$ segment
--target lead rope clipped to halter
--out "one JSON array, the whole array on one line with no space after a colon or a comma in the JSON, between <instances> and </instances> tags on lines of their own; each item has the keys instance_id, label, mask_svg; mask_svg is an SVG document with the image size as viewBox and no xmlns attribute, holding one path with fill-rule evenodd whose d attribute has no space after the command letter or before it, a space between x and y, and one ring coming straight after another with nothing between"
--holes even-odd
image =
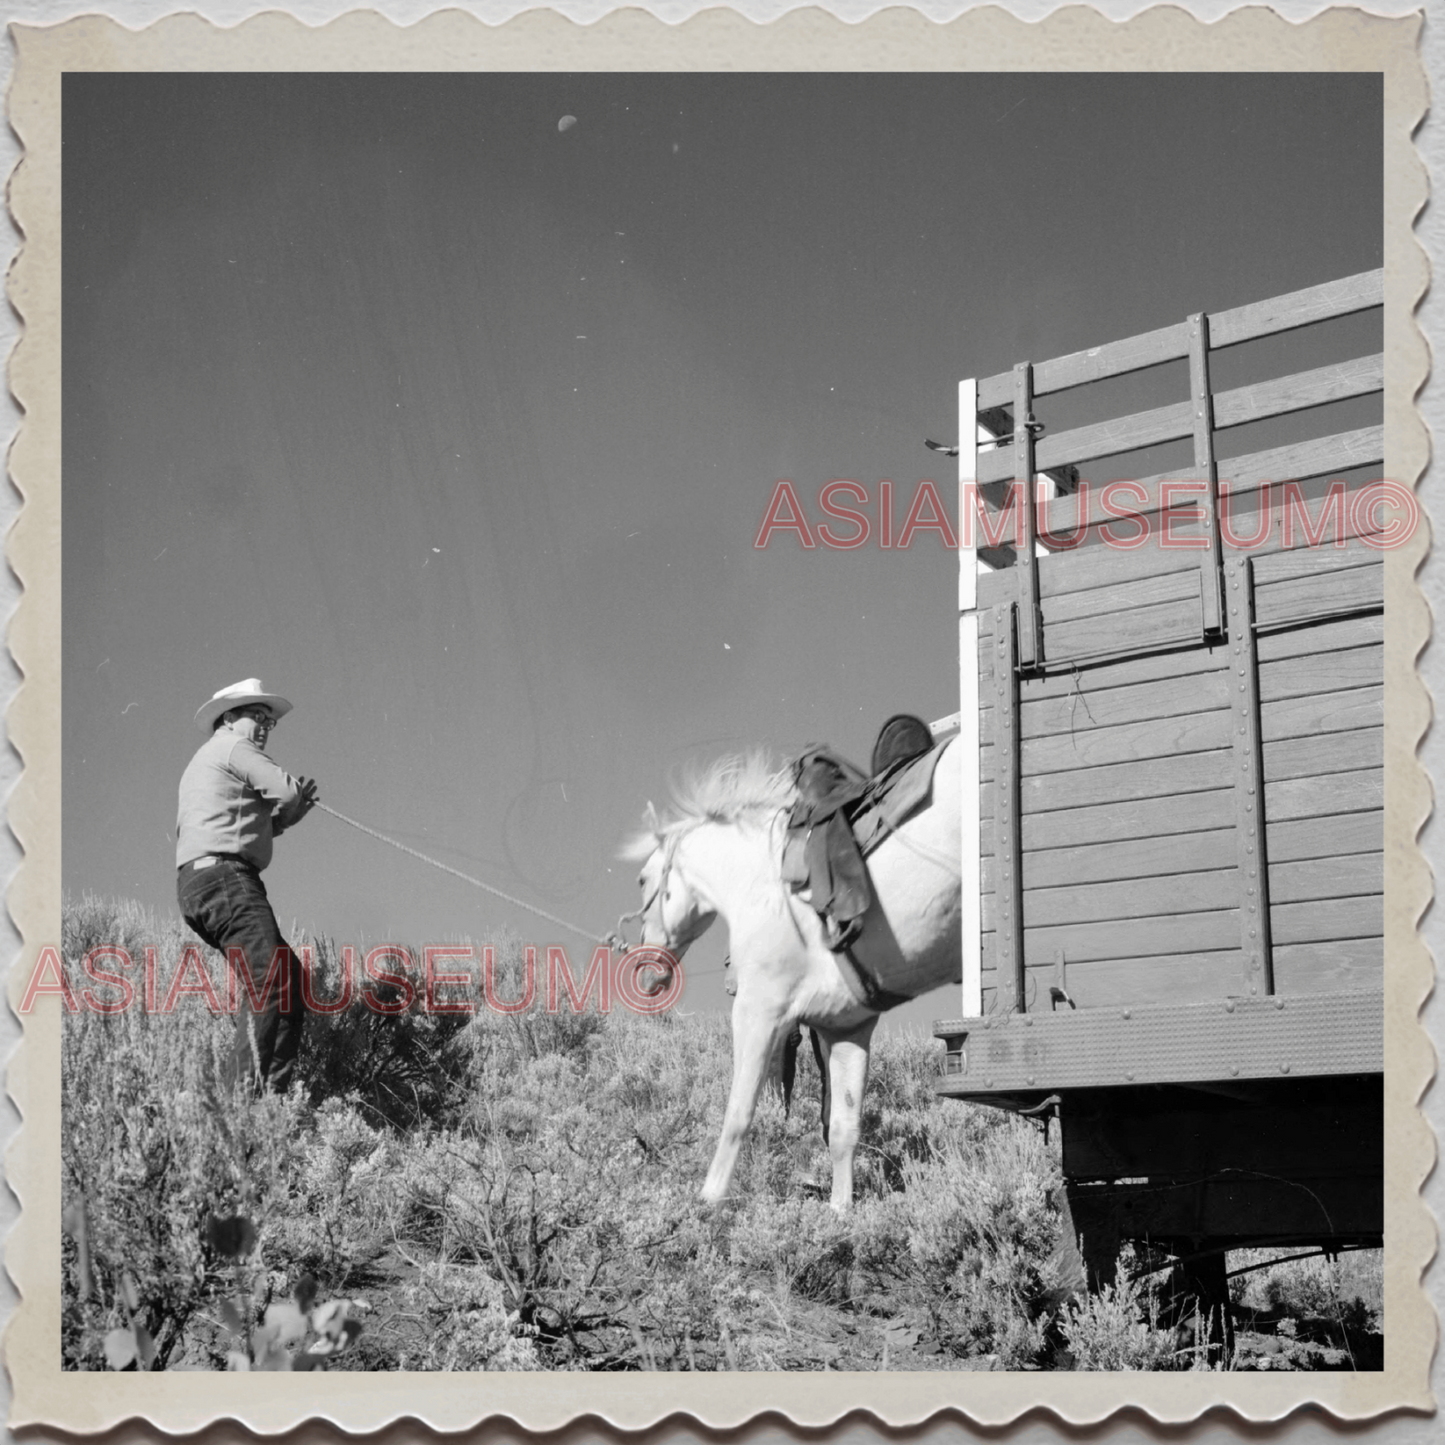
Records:
<instances>
[{"instance_id":1,"label":"lead rope clipped to halter","mask_svg":"<svg viewBox=\"0 0 1445 1445\"><path fill-rule=\"evenodd\" d=\"M351 827L423 862L544 919L591 942L599 942L622 953L629 951L622 929L622 922L638 914L624 914L619 918L617 931L605 936L579 927L546 911L427 855L339 812L318 800L313 805Z\"/></svg>"}]
</instances>

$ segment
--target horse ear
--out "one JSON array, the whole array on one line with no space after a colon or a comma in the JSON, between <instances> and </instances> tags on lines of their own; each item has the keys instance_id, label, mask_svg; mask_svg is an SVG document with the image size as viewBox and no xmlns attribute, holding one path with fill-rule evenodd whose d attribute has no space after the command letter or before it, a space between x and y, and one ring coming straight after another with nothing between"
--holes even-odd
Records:
<instances>
[{"instance_id":1,"label":"horse ear","mask_svg":"<svg viewBox=\"0 0 1445 1445\"><path fill-rule=\"evenodd\" d=\"M662 829L660 819L652 801L648 800L644 816L647 826L656 834L660 836Z\"/></svg>"}]
</instances>

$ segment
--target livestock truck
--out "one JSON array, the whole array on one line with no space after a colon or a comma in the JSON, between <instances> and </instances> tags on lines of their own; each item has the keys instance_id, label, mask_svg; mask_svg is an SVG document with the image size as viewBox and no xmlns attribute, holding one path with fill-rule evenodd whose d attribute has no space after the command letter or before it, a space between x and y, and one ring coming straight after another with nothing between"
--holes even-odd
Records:
<instances>
[{"instance_id":1,"label":"livestock truck","mask_svg":"<svg viewBox=\"0 0 1445 1445\"><path fill-rule=\"evenodd\" d=\"M976 504L974 537L962 539L960 580L961 734L977 768L963 780L963 1017L934 1024L946 1047L939 1093L1058 1123L1069 1231L1093 1280L1110 1278L1122 1240L1140 1240L1170 1259L1218 1354L1230 1343L1226 1252L1247 1248L1335 1252L1383 1243L1383 554L1396 526L1381 500L1383 358L1377 346L1384 274L1378 270L960 384L960 522ZM1101 485L1101 458L1120 458L1174 445L1158 475ZM1107 412L1163 396L1166 402L1119 417Z\"/></svg>"}]
</instances>

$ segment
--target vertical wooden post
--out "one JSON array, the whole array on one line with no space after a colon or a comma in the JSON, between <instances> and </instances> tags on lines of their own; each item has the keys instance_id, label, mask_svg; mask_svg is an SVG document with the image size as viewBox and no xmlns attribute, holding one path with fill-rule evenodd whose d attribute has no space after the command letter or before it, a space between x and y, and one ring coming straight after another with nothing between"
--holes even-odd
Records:
<instances>
[{"instance_id":1,"label":"vertical wooden post","mask_svg":"<svg viewBox=\"0 0 1445 1445\"><path fill-rule=\"evenodd\" d=\"M980 834L979 636L977 606L976 506L977 502L977 381L970 379L959 382L958 479L960 713L959 717L961 854L962 1017L979 1017L982 1012L982 876Z\"/></svg>"},{"instance_id":2,"label":"vertical wooden post","mask_svg":"<svg viewBox=\"0 0 1445 1445\"><path fill-rule=\"evenodd\" d=\"M1274 993L1266 829L1256 643L1253 624L1252 558L1232 555L1225 566L1229 638L1229 691L1231 699L1240 931L1245 988L1251 996Z\"/></svg>"},{"instance_id":3,"label":"vertical wooden post","mask_svg":"<svg viewBox=\"0 0 1445 1445\"><path fill-rule=\"evenodd\" d=\"M1023 526L1014 533L1023 539L1016 562L1018 587L1020 663L1026 668L1032 668L1042 660L1042 643L1038 599L1038 572L1035 515L1035 438L1029 424L1033 405L1032 364L1025 362L1014 367L1013 434L1015 497L1023 509Z\"/></svg>"},{"instance_id":4,"label":"vertical wooden post","mask_svg":"<svg viewBox=\"0 0 1445 1445\"><path fill-rule=\"evenodd\" d=\"M999 1011L1026 1011L1023 934L1019 700L1015 602L996 604L992 616L993 638L994 765L995 961Z\"/></svg>"},{"instance_id":5,"label":"vertical wooden post","mask_svg":"<svg viewBox=\"0 0 1445 1445\"><path fill-rule=\"evenodd\" d=\"M1214 454L1212 398L1209 374L1209 338L1208 317L1204 312L1189 316L1190 369L1195 468L1206 489L1202 504L1202 527L1209 545L1201 560L1201 594L1204 635L1217 635L1225 630L1222 594L1222 563L1218 505L1217 461Z\"/></svg>"}]
</instances>

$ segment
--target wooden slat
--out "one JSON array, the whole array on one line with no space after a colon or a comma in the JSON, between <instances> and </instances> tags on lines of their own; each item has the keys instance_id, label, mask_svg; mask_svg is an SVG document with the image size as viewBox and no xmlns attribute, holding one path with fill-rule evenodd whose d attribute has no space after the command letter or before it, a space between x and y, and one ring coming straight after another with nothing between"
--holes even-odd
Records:
<instances>
[{"instance_id":1,"label":"wooden slat","mask_svg":"<svg viewBox=\"0 0 1445 1445\"><path fill-rule=\"evenodd\" d=\"M1278 946L1273 950L1277 992L1285 996L1353 991L1380 987L1383 979L1383 938L1361 939Z\"/></svg>"},{"instance_id":2,"label":"wooden slat","mask_svg":"<svg viewBox=\"0 0 1445 1445\"><path fill-rule=\"evenodd\" d=\"M1232 949L1239 941L1239 920L1237 911L1231 908L1204 912L1030 929L1025 936L1025 961L1030 965L1052 963L1058 950L1063 950L1070 970L1076 962Z\"/></svg>"},{"instance_id":3,"label":"wooden slat","mask_svg":"<svg viewBox=\"0 0 1445 1445\"><path fill-rule=\"evenodd\" d=\"M1383 683L1383 649L1379 646L1369 646L1288 657L1260 664L1260 687L1262 702L1266 705L1284 699Z\"/></svg>"},{"instance_id":4,"label":"wooden slat","mask_svg":"<svg viewBox=\"0 0 1445 1445\"><path fill-rule=\"evenodd\" d=\"M1384 622L1383 614L1334 620L1319 625L1261 636L1257 644L1261 663L1308 655L1319 655L1335 651L1383 644ZM1335 683L1327 661L1320 665L1332 677L1331 686L1348 686Z\"/></svg>"},{"instance_id":5,"label":"wooden slat","mask_svg":"<svg viewBox=\"0 0 1445 1445\"><path fill-rule=\"evenodd\" d=\"M1235 868L1220 869L1088 885L1059 886L1026 891L1024 898L1025 923L1028 928L1038 927L1219 910L1235 906L1238 898L1238 880Z\"/></svg>"},{"instance_id":6,"label":"wooden slat","mask_svg":"<svg viewBox=\"0 0 1445 1445\"><path fill-rule=\"evenodd\" d=\"M1089 845L1076 848L1057 848L1025 852L1023 870L1025 888L1111 881L1231 867L1235 861L1232 817L1227 826L1204 832Z\"/></svg>"},{"instance_id":7,"label":"wooden slat","mask_svg":"<svg viewBox=\"0 0 1445 1445\"><path fill-rule=\"evenodd\" d=\"M1148 606L1096 618L1057 623L1045 631L1045 653L1050 662L1060 663L1069 658L1083 659L1108 653L1121 653L1168 646L1197 638L1200 630L1200 604L1197 595L1191 599Z\"/></svg>"},{"instance_id":8,"label":"wooden slat","mask_svg":"<svg viewBox=\"0 0 1445 1445\"><path fill-rule=\"evenodd\" d=\"M1036 447L1036 463L1039 467L1082 463L1182 438L1192 434L1192 407L1185 401L1045 436ZM979 456L979 480L985 483L1012 479L1012 454L987 453Z\"/></svg>"},{"instance_id":9,"label":"wooden slat","mask_svg":"<svg viewBox=\"0 0 1445 1445\"><path fill-rule=\"evenodd\" d=\"M1314 815L1302 821L1269 821L1267 829L1268 856L1272 864L1319 859L1370 852L1383 847L1383 815L1380 807L1369 810L1333 815Z\"/></svg>"},{"instance_id":10,"label":"wooden slat","mask_svg":"<svg viewBox=\"0 0 1445 1445\"><path fill-rule=\"evenodd\" d=\"M1287 739L1307 738L1321 733L1350 731L1354 729L1383 726L1383 687L1378 685L1294 698L1269 704L1262 709L1262 735L1267 744Z\"/></svg>"},{"instance_id":11,"label":"wooden slat","mask_svg":"<svg viewBox=\"0 0 1445 1445\"><path fill-rule=\"evenodd\" d=\"M1330 614L1384 607L1383 566L1375 562L1280 582L1266 589L1259 598L1258 623L1262 628Z\"/></svg>"},{"instance_id":12,"label":"wooden slat","mask_svg":"<svg viewBox=\"0 0 1445 1445\"><path fill-rule=\"evenodd\" d=\"M1198 568L1198 551L1163 549L1151 542L1138 549L1128 550L1101 542L1077 552L1040 558L1040 583L1046 618L1059 616L1063 600L1076 594L1098 592L1112 587L1141 585L1153 579L1169 579L1189 575ZM1167 600L1167 592L1158 600Z\"/></svg>"},{"instance_id":13,"label":"wooden slat","mask_svg":"<svg viewBox=\"0 0 1445 1445\"><path fill-rule=\"evenodd\" d=\"M1215 423L1220 430L1349 398L1382 391L1384 383L1384 357L1377 354L1247 386L1218 394L1214 400Z\"/></svg>"},{"instance_id":14,"label":"wooden slat","mask_svg":"<svg viewBox=\"0 0 1445 1445\"><path fill-rule=\"evenodd\" d=\"M1333 815L1342 812L1362 812L1381 808L1383 796L1383 769L1373 768L1309 778L1284 780L1266 785L1266 815L1271 823Z\"/></svg>"},{"instance_id":15,"label":"wooden slat","mask_svg":"<svg viewBox=\"0 0 1445 1445\"><path fill-rule=\"evenodd\" d=\"M1352 535L1342 546L1334 546L1333 541L1321 546L1302 546L1269 554L1255 560L1256 587L1267 589L1286 582L1373 564L1378 568L1383 568L1382 550Z\"/></svg>"},{"instance_id":16,"label":"wooden slat","mask_svg":"<svg viewBox=\"0 0 1445 1445\"><path fill-rule=\"evenodd\" d=\"M1289 555L1292 551L1322 550L1309 542L1303 527L1293 525L1290 546L1286 548L1283 524L1284 509L1280 490L1275 490L1271 496L1269 528L1262 541L1252 541L1258 523L1252 518L1238 526L1239 546L1225 545L1231 550L1246 552L1257 563L1275 555ZM1362 534L1360 522L1365 521L1365 531L1373 535L1380 530L1372 518L1363 517L1347 508L1344 517L1332 516L1327 525L1328 546L1332 552L1337 528L1339 537L1344 539L1347 545ZM1365 479L1346 480L1346 501L1369 483ZM1318 520L1319 500L1309 502L1311 516Z\"/></svg>"},{"instance_id":17,"label":"wooden slat","mask_svg":"<svg viewBox=\"0 0 1445 1445\"><path fill-rule=\"evenodd\" d=\"M1320 777L1359 769L1383 766L1384 727L1370 727L1351 731L1324 734L1314 737L1293 738L1268 744L1264 748L1264 767L1267 782L1310 777Z\"/></svg>"},{"instance_id":18,"label":"wooden slat","mask_svg":"<svg viewBox=\"0 0 1445 1445\"><path fill-rule=\"evenodd\" d=\"M1277 904L1298 903L1384 893L1383 852L1368 852L1313 859L1300 862L1270 863L1271 900Z\"/></svg>"},{"instance_id":19,"label":"wooden slat","mask_svg":"<svg viewBox=\"0 0 1445 1445\"><path fill-rule=\"evenodd\" d=\"M1089 382L1125 374L1186 356L1188 343L1187 324L1177 324L1036 364L1034 370L1034 390L1036 396L1051 394ZM1013 379L1012 372L1004 372L979 381L979 407L1003 405L1011 399Z\"/></svg>"},{"instance_id":20,"label":"wooden slat","mask_svg":"<svg viewBox=\"0 0 1445 1445\"><path fill-rule=\"evenodd\" d=\"M1084 686L1087 679L1080 677L1077 689L1036 700L1025 695L1021 711L1022 736L1027 739L1060 734L1074 736L1094 728L1164 718L1228 706L1229 697L1224 673L1213 670L1202 674L1161 679L1125 687Z\"/></svg>"},{"instance_id":21,"label":"wooden slat","mask_svg":"<svg viewBox=\"0 0 1445 1445\"><path fill-rule=\"evenodd\" d=\"M1272 926L1277 944L1283 945L1375 937L1383 935L1383 895L1282 904L1272 908Z\"/></svg>"},{"instance_id":22,"label":"wooden slat","mask_svg":"<svg viewBox=\"0 0 1445 1445\"><path fill-rule=\"evenodd\" d=\"M1383 269L1376 269L1240 307L1210 314L1211 345L1217 349L1384 305Z\"/></svg>"},{"instance_id":23,"label":"wooden slat","mask_svg":"<svg viewBox=\"0 0 1445 1445\"><path fill-rule=\"evenodd\" d=\"M1221 950L1180 953L1116 960L1084 960L1066 965L1067 989L1079 1009L1137 1005L1142 1002L1166 1000L1176 1005L1221 999L1228 994L1239 973L1238 951ZM1051 1011L1049 991L1055 973L1051 964L1041 964L1027 969L1026 982L1030 1013ZM1060 1012L1068 1005L1058 1005Z\"/></svg>"},{"instance_id":24,"label":"wooden slat","mask_svg":"<svg viewBox=\"0 0 1445 1445\"><path fill-rule=\"evenodd\" d=\"M1208 711L1092 729L1073 735L1057 735L1023 742L1023 771L1028 778L1056 771L1220 749L1230 744L1230 712L1222 707Z\"/></svg>"},{"instance_id":25,"label":"wooden slat","mask_svg":"<svg viewBox=\"0 0 1445 1445\"><path fill-rule=\"evenodd\" d=\"M1209 314L1210 345L1216 349L1383 305L1383 270L1375 270L1252 304ZM1034 368L1034 393L1038 397L1188 356L1188 323L1176 324L1036 364ZM1013 372L1003 372L978 382L978 409L1005 406L1012 398Z\"/></svg>"},{"instance_id":26,"label":"wooden slat","mask_svg":"<svg viewBox=\"0 0 1445 1445\"><path fill-rule=\"evenodd\" d=\"M1043 600L1043 616L1047 626L1115 613L1128 609L1198 597L1198 553L1188 565L1107 585L1057 593ZM1127 564L1127 553L1115 553L1121 560L1121 571ZM1163 555L1171 561L1170 553Z\"/></svg>"},{"instance_id":27,"label":"wooden slat","mask_svg":"<svg viewBox=\"0 0 1445 1445\"><path fill-rule=\"evenodd\" d=\"M1191 794L1187 807L1170 798L1135 800L1023 816L1023 837L1025 850L1099 844L1130 839L1161 838L1175 834L1199 832L1233 824L1232 802L1228 790ZM1188 871L1183 865L1169 871Z\"/></svg>"},{"instance_id":28,"label":"wooden slat","mask_svg":"<svg viewBox=\"0 0 1445 1445\"><path fill-rule=\"evenodd\" d=\"M1023 807L1025 813L1067 810L1113 802L1168 796L1178 799L1181 806L1188 807L1187 795L1230 785L1232 754L1226 749L1170 757L1058 772L1024 780Z\"/></svg>"},{"instance_id":29,"label":"wooden slat","mask_svg":"<svg viewBox=\"0 0 1445 1445\"><path fill-rule=\"evenodd\" d=\"M1302 481L1381 464L1384 453L1383 426L1371 426L1219 460L1219 476L1233 498L1256 492L1266 482ZM1045 532L1063 537L1071 536L1081 525L1092 526L1110 520L1102 509L1103 487L1089 487L1086 493L1081 486L1080 493L1056 498L1047 503ZM1148 500L1138 505L1127 492L1115 495L1117 509L1145 516L1159 511L1159 489L1162 482L1199 480L1177 470L1138 480ZM1235 527L1235 534L1248 531L1244 521ZM1049 558L1041 559L1041 573L1047 570ZM1047 594L1048 584L1041 575L1041 587Z\"/></svg>"},{"instance_id":30,"label":"wooden slat","mask_svg":"<svg viewBox=\"0 0 1445 1445\"><path fill-rule=\"evenodd\" d=\"M1055 672L1021 680L1021 697L1025 705L1037 699L1067 697L1079 690L1091 693L1169 678L1207 675L1224 667L1223 648L1202 648L1198 646L1166 653L1153 653L1140 657L1129 657L1085 664L1075 668L1065 667Z\"/></svg>"},{"instance_id":31,"label":"wooden slat","mask_svg":"<svg viewBox=\"0 0 1445 1445\"><path fill-rule=\"evenodd\" d=\"M1217 393L1213 398L1215 423L1220 430L1379 391L1383 386L1383 357L1378 354ZM1034 450L1037 468L1077 465L1151 446L1192 437L1195 407L1188 400L1043 436ZM978 465L980 483L1013 480L1013 453L1001 451L980 454Z\"/></svg>"}]
</instances>

